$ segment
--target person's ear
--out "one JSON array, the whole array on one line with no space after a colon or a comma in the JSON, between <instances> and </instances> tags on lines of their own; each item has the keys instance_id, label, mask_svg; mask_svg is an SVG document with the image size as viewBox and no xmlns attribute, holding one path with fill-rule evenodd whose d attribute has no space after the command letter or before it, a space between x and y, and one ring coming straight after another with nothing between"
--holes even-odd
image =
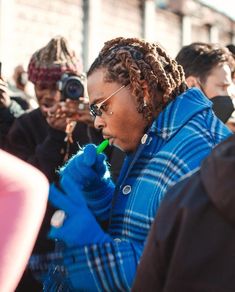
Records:
<instances>
[{"instance_id":1,"label":"person's ear","mask_svg":"<svg viewBox=\"0 0 235 292\"><path fill-rule=\"evenodd\" d=\"M191 75L186 78L186 82L189 88L193 87L197 87L200 88L200 86L198 82L196 77Z\"/></svg>"}]
</instances>

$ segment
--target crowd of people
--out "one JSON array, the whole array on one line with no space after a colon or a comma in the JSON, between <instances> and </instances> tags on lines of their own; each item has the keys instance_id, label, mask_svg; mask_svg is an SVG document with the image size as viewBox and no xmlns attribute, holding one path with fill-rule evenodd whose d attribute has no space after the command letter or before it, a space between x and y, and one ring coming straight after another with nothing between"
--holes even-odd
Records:
<instances>
[{"instance_id":1,"label":"crowd of people","mask_svg":"<svg viewBox=\"0 0 235 292\"><path fill-rule=\"evenodd\" d=\"M145 291L230 291L235 285L233 278L234 257L230 257L234 244L234 201L233 197L234 165L234 81L235 61L232 52L218 44L194 43L182 48L174 60L160 45L135 38L116 38L106 42L84 77L81 63L64 37L58 36L51 39L49 43L32 54L27 70L17 65L14 75L16 94L12 94L12 88L1 76L0 83L0 147L41 171L50 183L49 199L46 208L42 205L37 224L42 227L33 233L28 254L32 253L16 291L127 291ZM34 86L35 98L24 91L28 79ZM105 139L109 141L109 146L101 153L96 148Z\"/></svg>"}]
</instances>

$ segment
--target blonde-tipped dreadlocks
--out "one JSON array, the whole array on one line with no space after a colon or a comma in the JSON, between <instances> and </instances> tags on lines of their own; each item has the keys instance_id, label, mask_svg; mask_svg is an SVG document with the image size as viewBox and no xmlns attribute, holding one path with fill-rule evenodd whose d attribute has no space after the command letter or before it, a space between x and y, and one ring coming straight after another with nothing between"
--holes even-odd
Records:
<instances>
[{"instance_id":1,"label":"blonde-tipped dreadlocks","mask_svg":"<svg viewBox=\"0 0 235 292\"><path fill-rule=\"evenodd\" d=\"M171 59L161 47L156 44L152 44L136 38L124 38L120 37L106 42L99 55L91 66L88 72L88 76L97 69L102 68L107 69L105 82L117 82L124 85L130 84L133 93L137 98L139 102L138 111L143 113L148 120L153 118L154 112L160 112L168 102L172 100L178 95L186 90L186 87L184 75L182 68L175 60ZM148 86L148 90L152 100L152 105L144 106L144 94L142 86L144 79Z\"/></svg>"}]
</instances>

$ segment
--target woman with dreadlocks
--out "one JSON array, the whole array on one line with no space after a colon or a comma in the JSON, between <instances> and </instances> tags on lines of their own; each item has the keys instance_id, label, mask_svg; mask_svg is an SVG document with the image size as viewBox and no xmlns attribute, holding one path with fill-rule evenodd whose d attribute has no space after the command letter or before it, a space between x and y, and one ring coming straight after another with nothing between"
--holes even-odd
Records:
<instances>
[{"instance_id":1,"label":"woman with dreadlocks","mask_svg":"<svg viewBox=\"0 0 235 292\"><path fill-rule=\"evenodd\" d=\"M60 187L51 186L50 201L60 210L52 218L52 226L49 236L59 243L57 251L43 259L36 257L32 258L30 265L40 278L43 269L47 271L47 275L42 277L46 291L75 291L79 290L90 291L126 291L131 289L137 266L151 225L161 202L167 189L199 166L202 159L209 154L212 148L230 134L229 130L216 118L211 109L211 102L197 89L187 90L182 67L172 60L160 46L134 38L117 38L107 42L88 71L88 89L91 113L94 117L95 126L111 144L127 153L116 187L112 181L103 154L98 153L96 146L89 144L69 161L60 171ZM106 231L101 229L100 222L109 220L109 225Z\"/></svg>"}]
</instances>

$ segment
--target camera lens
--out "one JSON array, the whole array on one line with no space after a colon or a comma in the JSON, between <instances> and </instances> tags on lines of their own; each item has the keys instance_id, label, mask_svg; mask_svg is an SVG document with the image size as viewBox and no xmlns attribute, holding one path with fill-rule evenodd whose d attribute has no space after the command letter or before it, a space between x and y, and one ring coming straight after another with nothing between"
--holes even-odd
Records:
<instances>
[{"instance_id":1,"label":"camera lens","mask_svg":"<svg viewBox=\"0 0 235 292\"><path fill-rule=\"evenodd\" d=\"M79 100L79 98L84 96L84 89L82 77L73 75L70 75L70 76L66 73L64 74L63 74L61 78L57 83L57 88L61 93L61 100L71 99L72 100Z\"/></svg>"},{"instance_id":2,"label":"camera lens","mask_svg":"<svg viewBox=\"0 0 235 292\"><path fill-rule=\"evenodd\" d=\"M80 81L76 78L70 78L72 79L68 80L66 85L64 89L64 93L65 97L70 99L77 100L81 97L83 96L84 92L84 88Z\"/></svg>"}]
</instances>

